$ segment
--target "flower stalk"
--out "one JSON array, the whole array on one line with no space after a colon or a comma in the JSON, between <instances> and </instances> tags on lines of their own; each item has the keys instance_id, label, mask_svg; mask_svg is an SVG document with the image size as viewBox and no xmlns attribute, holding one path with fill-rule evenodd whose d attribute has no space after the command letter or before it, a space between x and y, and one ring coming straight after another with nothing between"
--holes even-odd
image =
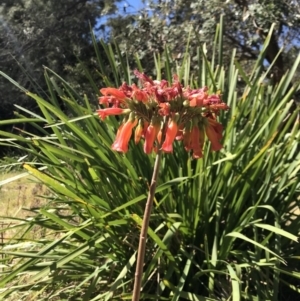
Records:
<instances>
[{"instance_id":1,"label":"flower stalk","mask_svg":"<svg viewBox=\"0 0 300 301\"><path fill-rule=\"evenodd\" d=\"M147 235L149 224L152 208L158 177L160 165L162 154L162 150L158 150L154 166L152 178L150 186L146 204L144 213L142 226L140 235L136 266L134 286L133 291L132 301L140 301L140 294L142 282L143 269L144 263L146 244Z\"/></svg>"},{"instance_id":2,"label":"flower stalk","mask_svg":"<svg viewBox=\"0 0 300 301\"><path fill-rule=\"evenodd\" d=\"M205 137L210 142L212 151L219 151L222 147L221 143L223 127L216 119L221 110L228 110L229 108L221 99L220 94L210 94L208 87L193 90L189 86L183 87L179 80L178 76L174 75L173 82L153 80L143 73L135 71L135 75L139 78L142 87L140 88L134 84L130 86L124 83L118 88L109 87L100 89L102 95L99 99L99 103L105 107L98 110L99 117L103 120L109 115L125 115L123 120L117 132L116 138L112 146L113 150L124 153L128 151L129 142L133 132L135 145L144 139L144 145L143 149L145 154L150 154L155 150L156 158L144 213L138 248L135 278L132 301L139 301L141 290L147 235L151 213L158 177L162 153L172 153L174 141L182 141L186 151L191 152L194 159L202 159Z\"/></svg>"}]
</instances>

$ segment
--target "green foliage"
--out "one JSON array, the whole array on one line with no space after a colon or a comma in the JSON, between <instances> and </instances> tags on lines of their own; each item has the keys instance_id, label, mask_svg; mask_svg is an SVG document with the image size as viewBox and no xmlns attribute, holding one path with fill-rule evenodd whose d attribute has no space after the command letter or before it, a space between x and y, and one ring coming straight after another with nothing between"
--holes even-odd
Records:
<instances>
[{"instance_id":1,"label":"green foliage","mask_svg":"<svg viewBox=\"0 0 300 301\"><path fill-rule=\"evenodd\" d=\"M65 77L74 88L75 86L79 92L81 89L90 94L91 90L86 84L87 80L78 59L90 67L91 72L95 67L93 58L94 52L90 39L90 26L95 27L101 17L113 13L118 1L98 0L89 1L85 0L66 0L62 1L48 0L12 0L0 3L0 45L1 49L0 62L0 70L11 77L27 89L41 95L45 98L49 92L44 80L44 65ZM12 104L16 103L32 111L38 110L35 102L32 101L1 77L0 84L1 94L0 98L3 109L0 114L0 120L12 118L13 109Z\"/></svg>"},{"instance_id":2,"label":"green foliage","mask_svg":"<svg viewBox=\"0 0 300 301\"><path fill-rule=\"evenodd\" d=\"M207 85L213 90L221 89L224 100L232 109L219 117L225 126L224 149L217 153L209 152L210 145L206 145L205 157L201 160L192 160L189 154L178 143L173 154L164 155L150 225L143 279L142 300L284 300L281 292L296 293L299 279L299 246L296 242L299 229L299 219L295 216L299 201L299 124L297 117L299 109L294 109L292 98L300 85L288 88L300 61L299 55L293 66L276 87L268 85L265 80L268 74L262 72L262 62L272 33L270 33L253 70L248 76L233 55L228 69L214 65L214 60L206 59L204 46L197 49L198 73L190 73L191 58L188 51L180 63L174 63L166 48L164 58L155 56L157 78L174 73L179 74L184 83L193 86ZM39 107L43 114L33 114L24 109L18 118L31 123L40 133L21 132L18 136L1 130L0 144L12 146L26 151L33 160L25 162L24 168L51 189L52 193L48 198L48 204L36 212L34 218L22 219L19 224L20 235L2 245L2 272L0 297L25 300L29 293L37 300L129 300L131 296L139 232L155 156L145 156L141 146L132 145L125 156L110 150L118 124L117 119L109 118L107 123L100 122L93 110L87 97L83 97L54 72L47 69L45 76L51 96L51 103L31 92L25 92ZM116 82L110 83L104 72L102 58L98 55L99 72L107 84L117 85L123 80L131 81L130 70L118 49L114 55L111 45L104 45ZM36 225L48 231L38 241L26 241L26 234ZM71 119L58 106L56 95L60 97L71 114ZM236 87L241 77L246 86L241 97L237 96ZM223 52L219 47L212 55ZM1 123L8 124L13 121L9 120Z\"/></svg>"},{"instance_id":3,"label":"green foliage","mask_svg":"<svg viewBox=\"0 0 300 301\"><path fill-rule=\"evenodd\" d=\"M166 44L170 47L170 52L174 60L181 61L189 35L191 35L189 51L191 55L193 69L198 67L196 50L200 39L201 43L206 43L209 57L213 47L214 35L221 15L224 19L224 53L223 58L225 67L229 65L232 49L236 48L236 56L248 72L253 66L253 62L257 59L262 45L272 23L275 23L275 28L266 57L269 64L273 61L279 50L282 46L284 50L275 63L276 68L283 74L292 64L299 53L300 21L299 22L300 8L299 2L290 0L286 1L276 0L234 0L230 1L218 0L202 0L196 1L188 0L152 1L147 2L147 6L137 14L124 16L122 22L114 18L107 23L112 27L112 37L117 40L122 51L127 52L131 56L138 55L143 62L143 66L152 72L153 68L153 52L161 54ZM120 26L124 22L128 26Z\"/></svg>"}]
</instances>

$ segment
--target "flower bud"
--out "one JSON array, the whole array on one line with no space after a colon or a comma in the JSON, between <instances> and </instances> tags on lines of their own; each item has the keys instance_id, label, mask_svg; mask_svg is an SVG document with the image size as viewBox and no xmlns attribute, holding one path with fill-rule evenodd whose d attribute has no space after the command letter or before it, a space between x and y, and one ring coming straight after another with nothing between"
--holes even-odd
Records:
<instances>
[{"instance_id":1,"label":"flower bud","mask_svg":"<svg viewBox=\"0 0 300 301\"><path fill-rule=\"evenodd\" d=\"M140 119L138 124L135 130L135 136L134 138L135 144L138 144L143 134L144 128L142 122L142 120Z\"/></svg>"}]
</instances>

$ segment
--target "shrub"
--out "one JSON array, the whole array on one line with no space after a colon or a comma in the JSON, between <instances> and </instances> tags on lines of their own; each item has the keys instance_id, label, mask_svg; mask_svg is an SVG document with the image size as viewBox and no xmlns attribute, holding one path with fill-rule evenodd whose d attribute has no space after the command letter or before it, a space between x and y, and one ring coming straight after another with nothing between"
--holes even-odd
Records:
<instances>
[{"instance_id":1,"label":"shrub","mask_svg":"<svg viewBox=\"0 0 300 301\"><path fill-rule=\"evenodd\" d=\"M175 146L174 153L164 155L149 228L141 300L282 300L293 291L298 295L299 263L299 246L297 242L299 222L295 212L299 201L299 123L297 116L299 109L294 109L292 98L299 85L289 86L300 61L300 55L291 69L276 87L269 85L267 78L270 68L263 73L264 48L250 75L246 75L232 54L231 65L226 68L206 59L204 46L198 49L199 74L189 74L190 59L187 51L181 65L173 66L167 48L164 57L156 58L156 78L161 79L163 72L169 80L172 73L177 73L185 84L193 87L207 85L212 91L221 90L225 101L232 109L219 117L226 126L223 141L224 149L217 153L209 152L210 145L206 144L204 159L194 160L180 147ZM49 91L49 100L25 91L39 106L43 114L37 115L23 109L24 116L20 116L13 122L28 122L40 131L40 135L23 132L19 135L1 131L0 144L17 147L29 154L31 159L23 164L26 170L45 184L53 192L47 197L48 203L31 218L19 220L20 238L2 244L2 261L1 296L25 300L29 294L40 300L117 300L131 299L138 239L144 207L152 172L154 157L145 155L140 146L132 146L125 156L110 150L118 121L111 116L106 123L100 122L87 98L83 97L55 73L46 69L45 76ZM132 83L130 69L118 51L114 57L105 44L117 86L123 80ZM22 239L35 225L46 229L48 234L36 241ZM236 88L239 77L246 83L242 95L237 95ZM57 104L56 93L61 97L69 114L64 113ZM98 55L100 70L104 78L101 59ZM12 121L1 121L6 124Z\"/></svg>"}]
</instances>

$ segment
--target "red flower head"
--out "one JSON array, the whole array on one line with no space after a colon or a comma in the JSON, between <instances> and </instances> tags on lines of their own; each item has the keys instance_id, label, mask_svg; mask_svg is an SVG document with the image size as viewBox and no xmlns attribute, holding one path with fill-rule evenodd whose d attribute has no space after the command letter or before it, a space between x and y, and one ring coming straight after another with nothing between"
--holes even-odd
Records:
<instances>
[{"instance_id":1,"label":"red flower head","mask_svg":"<svg viewBox=\"0 0 300 301\"><path fill-rule=\"evenodd\" d=\"M207 87L196 89L185 87L181 84L179 78L175 75L171 83L165 80L153 80L145 74L135 70L134 72L141 84L139 87L135 84L130 85L123 83L118 89L109 87L100 89L102 95L99 99L100 104L104 105L108 108L98 110L99 117L103 120L109 115L132 114L133 118L130 117L127 122L121 125L118 131L115 141L112 146L113 149L125 153L128 149L128 144L132 134L133 129L139 120L138 125L135 130L134 140L136 144L142 139L144 139L144 152L150 154L154 148L157 151L160 145L163 152L171 153L173 150L173 145L174 141L182 142L187 151L192 151L194 159L203 157L202 151L205 143L205 136L211 143L211 149L216 152L222 148L221 142L223 128L221 124L217 122L217 116L221 110L228 110L229 108L221 99L220 93L211 94ZM162 122L168 122L167 126L163 126ZM164 140L161 146L161 140L164 136Z\"/></svg>"}]
</instances>

